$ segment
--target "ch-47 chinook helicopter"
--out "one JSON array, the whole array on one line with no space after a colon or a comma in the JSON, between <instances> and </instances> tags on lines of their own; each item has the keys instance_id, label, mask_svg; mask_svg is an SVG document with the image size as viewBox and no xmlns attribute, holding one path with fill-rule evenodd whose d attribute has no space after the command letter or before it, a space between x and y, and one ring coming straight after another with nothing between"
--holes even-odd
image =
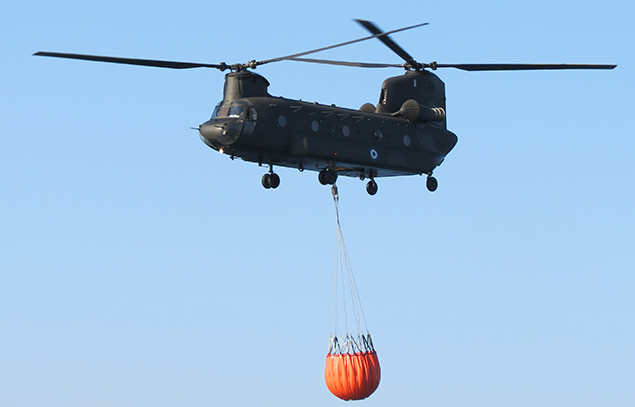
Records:
<instances>
[{"instance_id":1,"label":"ch-47 chinook helicopter","mask_svg":"<svg viewBox=\"0 0 635 407\"><path fill-rule=\"evenodd\" d=\"M425 23L385 32L369 21L355 20L373 35L338 44L273 59L230 65L151 60L49 52L38 52L33 55L177 69L198 68L212 68L231 71L225 77L223 100L216 106L211 118L198 128L202 141L210 147L233 158L239 157L246 161L269 165L269 170L262 178L262 184L266 189L279 187L280 179L273 169L273 165L318 171L318 180L322 185L335 184L339 175L369 179L366 189L371 196L377 192L376 177L427 174L427 190L436 191L438 183L432 174L457 143L457 136L446 129L445 84L432 72L438 68L455 68L468 71L536 70L553 69L613 69L617 65L585 64L458 64L420 63L390 38L390 34L426 25ZM264 77L253 72L257 66L284 60L368 68L400 67L406 70L404 75L388 78L383 82L377 107L367 103L357 110L271 96L267 90L269 83ZM301 58L306 55L366 40L377 38L404 60L402 64L384 64Z\"/></svg>"}]
</instances>

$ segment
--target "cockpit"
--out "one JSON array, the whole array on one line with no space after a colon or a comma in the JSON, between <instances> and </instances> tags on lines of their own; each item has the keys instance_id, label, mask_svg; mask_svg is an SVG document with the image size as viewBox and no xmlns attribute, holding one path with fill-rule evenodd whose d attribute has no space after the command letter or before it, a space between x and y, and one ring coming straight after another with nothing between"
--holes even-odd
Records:
<instances>
[{"instance_id":1,"label":"cockpit","mask_svg":"<svg viewBox=\"0 0 635 407\"><path fill-rule=\"evenodd\" d=\"M215 108L209 121L206 122L199 126L199 132L205 143L211 147L217 149L223 146L227 146L235 142L241 134L247 136L252 135L256 127L256 121L258 117L257 110L251 105L244 103L225 103L221 102Z\"/></svg>"},{"instance_id":2,"label":"cockpit","mask_svg":"<svg viewBox=\"0 0 635 407\"><path fill-rule=\"evenodd\" d=\"M219 103L215 108L212 114L211 119L219 118L234 118L250 120L257 121L257 112L255 108L242 105L232 104L234 105L223 105Z\"/></svg>"}]
</instances>

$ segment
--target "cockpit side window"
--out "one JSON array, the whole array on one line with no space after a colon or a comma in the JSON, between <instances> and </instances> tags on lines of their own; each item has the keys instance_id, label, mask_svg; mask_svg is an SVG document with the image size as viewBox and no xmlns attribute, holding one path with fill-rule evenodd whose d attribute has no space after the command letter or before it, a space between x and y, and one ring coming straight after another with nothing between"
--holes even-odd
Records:
<instances>
[{"instance_id":1,"label":"cockpit side window","mask_svg":"<svg viewBox=\"0 0 635 407\"><path fill-rule=\"evenodd\" d=\"M221 103L217 104L212 114L211 119L213 119L218 116L220 108L220 104Z\"/></svg>"},{"instance_id":2,"label":"cockpit side window","mask_svg":"<svg viewBox=\"0 0 635 407\"><path fill-rule=\"evenodd\" d=\"M230 108L228 113L228 117L241 118L244 110L244 106L239 105L235 105Z\"/></svg>"},{"instance_id":3,"label":"cockpit side window","mask_svg":"<svg viewBox=\"0 0 635 407\"><path fill-rule=\"evenodd\" d=\"M250 107L247 112L247 120L253 120L253 121L257 120L258 116L258 114L255 108L251 107Z\"/></svg>"}]
</instances>

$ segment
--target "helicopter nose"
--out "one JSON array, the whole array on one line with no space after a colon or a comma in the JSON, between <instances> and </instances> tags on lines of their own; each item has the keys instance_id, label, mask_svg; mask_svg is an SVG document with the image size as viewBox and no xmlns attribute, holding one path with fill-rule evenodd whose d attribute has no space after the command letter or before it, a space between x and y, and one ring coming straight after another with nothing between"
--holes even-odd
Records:
<instances>
[{"instance_id":1,"label":"helicopter nose","mask_svg":"<svg viewBox=\"0 0 635 407\"><path fill-rule=\"evenodd\" d=\"M233 120L225 120L221 122L213 119L199 126L199 133L204 142L209 145L213 145L218 147L227 146L235 142L240 135L243 124L241 121Z\"/></svg>"},{"instance_id":2,"label":"helicopter nose","mask_svg":"<svg viewBox=\"0 0 635 407\"><path fill-rule=\"evenodd\" d=\"M199 126L199 134L204 138L208 140L212 140L216 139L221 129L216 126L212 121L209 121L204 123Z\"/></svg>"},{"instance_id":3,"label":"helicopter nose","mask_svg":"<svg viewBox=\"0 0 635 407\"><path fill-rule=\"evenodd\" d=\"M223 146L218 140L219 136L222 131L222 127L218 127L213 121L209 121L204 123L199 126L199 136L201 140L208 146L216 150L217 150Z\"/></svg>"}]
</instances>

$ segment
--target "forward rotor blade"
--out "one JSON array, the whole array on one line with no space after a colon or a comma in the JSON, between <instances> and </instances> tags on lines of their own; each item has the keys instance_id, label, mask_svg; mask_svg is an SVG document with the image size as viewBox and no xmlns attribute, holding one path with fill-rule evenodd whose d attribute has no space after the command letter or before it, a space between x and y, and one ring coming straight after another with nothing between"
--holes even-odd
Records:
<instances>
[{"instance_id":1,"label":"forward rotor blade","mask_svg":"<svg viewBox=\"0 0 635 407\"><path fill-rule=\"evenodd\" d=\"M291 58L290 61L295 61L313 63L326 64L331 65L346 66L368 68L378 68L399 67L403 68L405 64L396 64L374 63L357 62L343 61L339 61L318 59L296 58Z\"/></svg>"},{"instance_id":2,"label":"forward rotor blade","mask_svg":"<svg viewBox=\"0 0 635 407\"><path fill-rule=\"evenodd\" d=\"M113 63L133 65L157 67L163 68L180 69L198 68L202 67L207 68L214 68L222 70L229 68L224 64L217 65L217 64L192 63L186 62L166 61L158 60L138 59L114 57L79 54L60 53L54 52L37 52L32 55L38 56L42 56L93 61Z\"/></svg>"},{"instance_id":3,"label":"forward rotor blade","mask_svg":"<svg viewBox=\"0 0 635 407\"><path fill-rule=\"evenodd\" d=\"M416 67L417 63L413 58L413 57L397 44L385 33L385 35L376 37L381 41L409 64ZM382 31L373 23L369 21L357 19L355 21L357 22L370 32L376 35L382 34ZM426 25L427 23L421 24Z\"/></svg>"},{"instance_id":4,"label":"forward rotor blade","mask_svg":"<svg viewBox=\"0 0 635 407\"><path fill-rule=\"evenodd\" d=\"M440 68L454 68L469 71L503 71L526 70L554 70L577 69L613 69L618 65L598 64L436 64L434 63L430 65L433 69Z\"/></svg>"},{"instance_id":5,"label":"forward rotor blade","mask_svg":"<svg viewBox=\"0 0 635 407\"><path fill-rule=\"evenodd\" d=\"M419 27L429 23L423 23L415 25L394 30L386 32L382 32L374 34L370 36L365 37L337 44L308 51L303 52L285 56L267 60L257 62L256 64L259 65L286 60L295 59L295 58L310 54L332 49L347 45L353 44L359 42L374 38L382 38L390 34L407 30Z\"/></svg>"}]
</instances>

